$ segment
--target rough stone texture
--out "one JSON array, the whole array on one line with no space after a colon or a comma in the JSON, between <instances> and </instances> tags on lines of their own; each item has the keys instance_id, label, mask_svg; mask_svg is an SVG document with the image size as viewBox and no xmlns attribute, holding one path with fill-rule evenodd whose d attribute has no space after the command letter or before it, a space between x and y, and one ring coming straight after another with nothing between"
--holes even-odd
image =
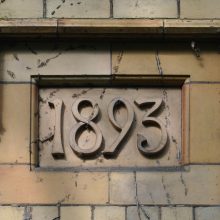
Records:
<instances>
[{"instance_id":1,"label":"rough stone texture","mask_svg":"<svg viewBox=\"0 0 220 220\"><path fill-rule=\"evenodd\" d=\"M29 163L30 161L29 145L30 139L30 85L24 84L1 84L0 87L0 148L2 153L0 155L0 163ZM34 140L33 134L33 140Z\"/></svg>"},{"instance_id":2,"label":"rough stone texture","mask_svg":"<svg viewBox=\"0 0 220 220\"><path fill-rule=\"evenodd\" d=\"M209 220L207 219L215 220L219 220L220 218L220 207L197 207L199 208L195 208L195 220Z\"/></svg>"},{"instance_id":3,"label":"rough stone texture","mask_svg":"<svg viewBox=\"0 0 220 220\"><path fill-rule=\"evenodd\" d=\"M32 206L34 207L30 207L30 212L31 220L57 220L55 219L59 216L58 211L58 207L56 206Z\"/></svg>"},{"instance_id":4,"label":"rough stone texture","mask_svg":"<svg viewBox=\"0 0 220 220\"><path fill-rule=\"evenodd\" d=\"M188 0L181 0L180 13L180 17L183 18L201 19L210 18L208 19L215 18L220 18L220 14L219 13L220 7L219 0L192 0L194 1Z\"/></svg>"},{"instance_id":5,"label":"rough stone texture","mask_svg":"<svg viewBox=\"0 0 220 220\"><path fill-rule=\"evenodd\" d=\"M0 20L0 33L3 34L20 34L35 34L39 35L43 34L47 35L48 34L54 34L54 36L57 32L57 19L48 19L38 18L34 19L32 18L28 18L26 19L4 19Z\"/></svg>"},{"instance_id":6,"label":"rough stone texture","mask_svg":"<svg viewBox=\"0 0 220 220\"><path fill-rule=\"evenodd\" d=\"M125 217L125 208L123 207L111 206L107 206L109 207L95 207L94 212L94 220L126 220Z\"/></svg>"},{"instance_id":7,"label":"rough stone texture","mask_svg":"<svg viewBox=\"0 0 220 220\"><path fill-rule=\"evenodd\" d=\"M220 117L220 102L219 104L220 96L220 84L191 84L190 99L190 159L191 163L220 163L220 150L219 146L220 140L220 122L219 124Z\"/></svg>"},{"instance_id":8,"label":"rough stone texture","mask_svg":"<svg viewBox=\"0 0 220 220\"><path fill-rule=\"evenodd\" d=\"M79 206L71 207L73 206L69 206L67 207L61 207L61 216L60 220L90 220L91 218L91 207L87 206Z\"/></svg>"},{"instance_id":9,"label":"rough stone texture","mask_svg":"<svg viewBox=\"0 0 220 220\"><path fill-rule=\"evenodd\" d=\"M137 44L131 43L124 43L122 44L113 44L112 61L112 73L115 74L141 75L143 74L152 75L157 75L158 73L157 63L155 58L156 54L155 48L152 46L148 44L136 43Z\"/></svg>"},{"instance_id":10,"label":"rough stone texture","mask_svg":"<svg viewBox=\"0 0 220 220\"><path fill-rule=\"evenodd\" d=\"M113 44L112 63L112 73L115 74L140 75L144 74L149 75L160 75L161 73L164 75L178 76L181 75L189 75L193 81L220 81L220 64L218 61L220 57L217 44L208 44L198 43L197 45L200 51L200 57L197 57L194 51L193 51L189 42L188 44L184 43L180 44L162 44L134 43ZM158 71L161 67L162 72Z\"/></svg>"},{"instance_id":11,"label":"rough stone texture","mask_svg":"<svg viewBox=\"0 0 220 220\"><path fill-rule=\"evenodd\" d=\"M0 3L0 18L42 18L43 16L43 1L35 0L5 0L7 1L2 0Z\"/></svg>"},{"instance_id":12,"label":"rough stone texture","mask_svg":"<svg viewBox=\"0 0 220 220\"><path fill-rule=\"evenodd\" d=\"M193 211L191 207L162 207L161 212L161 220L189 220L193 220Z\"/></svg>"},{"instance_id":13,"label":"rough stone texture","mask_svg":"<svg viewBox=\"0 0 220 220\"><path fill-rule=\"evenodd\" d=\"M113 204L134 204L136 200L135 199L136 191L135 178L134 173L111 173L110 176L110 203Z\"/></svg>"},{"instance_id":14,"label":"rough stone texture","mask_svg":"<svg viewBox=\"0 0 220 220\"><path fill-rule=\"evenodd\" d=\"M161 0L140 0L136 1L130 0L113 0L113 16L116 18L176 18L177 16L177 2L174 0L165 0L167 1Z\"/></svg>"},{"instance_id":15,"label":"rough stone texture","mask_svg":"<svg viewBox=\"0 0 220 220\"><path fill-rule=\"evenodd\" d=\"M30 75L110 75L110 52L108 44L104 45L97 44L93 43L56 43L56 41L52 42L36 43L32 43L28 42L24 43L7 44L1 45L0 60L1 63L5 63L1 67L1 73L0 80L4 80L12 82L25 81L30 81Z\"/></svg>"},{"instance_id":16,"label":"rough stone texture","mask_svg":"<svg viewBox=\"0 0 220 220\"><path fill-rule=\"evenodd\" d=\"M161 67L164 75L190 75L192 81L220 81L220 73L219 75L220 67L220 63L218 62L220 58L220 54L219 54L217 45L213 44L206 44L198 43L197 45L200 51L200 57L197 57L195 52L193 51L189 42L188 44L175 45L175 44L158 45L159 55L158 55L161 63Z\"/></svg>"},{"instance_id":17,"label":"rough stone texture","mask_svg":"<svg viewBox=\"0 0 220 220\"><path fill-rule=\"evenodd\" d=\"M220 200L220 192L219 188L220 176L220 167L215 165L211 166L190 166L189 171L183 172L147 172L149 173L139 172L137 174L138 197L141 204L150 204L154 205L158 204L193 204L214 205L219 204ZM120 201L123 203L123 200ZM121 194L124 192L120 192Z\"/></svg>"},{"instance_id":18,"label":"rough stone texture","mask_svg":"<svg viewBox=\"0 0 220 220\"><path fill-rule=\"evenodd\" d=\"M82 0L76 1L68 0L64 1L56 0L47 0L47 17L55 17L76 18L109 18L110 16L110 2L107 0Z\"/></svg>"},{"instance_id":19,"label":"rough stone texture","mask_svg":"<svg viewBox=\"0 0 220 220\"><path fill-rule=\"evenodd\" d=\"M84 34L86 37L85 33L92 34L110 34L117 33L121 34L136 33L162 34L163 32L163 20L161 19L69 19L63 18L65 19L58 19L58 33L63 34ZM6 29L7 30L4 26L4 24L8 22L1 22L0 20L0 28L2 24L3 26L2 30Z\"/></svg>"},{"instance_id":20,"label":"rough stone texture","mask_svg":"<svg viewBox=\"0 0 220 220\"><path fill-rule=\"evenodd\" d=\"M68 172L34 171L30 172L29 166L21 166L4 166L0 167L0 176L3 178L0 182L0 203L3 204L17 203L22 204L55 204L59 203L64 204L105 204L108 200L108 175L105 173L101 173L91 172L93 173L84 172L80 173Z\"/></svg>"},{"instance_id":21,"label":"rough stone texture","mask_svg":"<svg viewBox=\"0 0 220 220\"><path fill-rule=\"evenodd\" d=\"M0 209L0 219L3 220L23 220L24 214L24 208L22 207L5 206L4 206L1 206Z\"/></svg>"},{"instance_id":22,"label":"rough stone texture","mask_svg":"<svg viewBox=\"0 0 220 220\"><path fill-rule=\"evenodd\" d=\"M160 212L159 207L151 207L141 206L143 207L139 208L139 212L137 207L138 206L132 206L127 208L127 219L125 220L140 220L139 215L140 212L140 215L141 219L148 219L145 217L147 216L150 218L147 218L150 220L160 220L159 215L160 217Z\"/></svg>"},{"instance_id":23,"label":"rough stone texture","mask_svg":"<svg viewBox=\"0 0 220 220\"><path fill-rule=\"evenodd\" d=\"M164 33L177 34L180 36L185 33L192 34L215 34L219 33L220 21L218 20L200 20L176 19L165 19L164 22Z\"/></svg>"}]
</instances>

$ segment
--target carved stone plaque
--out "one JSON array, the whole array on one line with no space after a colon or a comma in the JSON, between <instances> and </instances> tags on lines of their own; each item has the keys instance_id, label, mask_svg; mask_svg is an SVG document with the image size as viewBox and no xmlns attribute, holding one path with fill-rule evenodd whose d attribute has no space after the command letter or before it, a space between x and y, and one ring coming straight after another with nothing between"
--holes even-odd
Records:
<instances>
[{"instance_id":1,"label":"carved stone plaque","mask_svg":"<svg viewBox=\"0 0 220 220\"><path fill-rule=\"evenodd\" d=\"M178 166L181 159L181 89L175 88L123 88L103 88L75 87L73 88L39 88L39 166L49 168L83 168L87 169L92 168L144 168L166 166Z\"/></svg>"}]
</instances>

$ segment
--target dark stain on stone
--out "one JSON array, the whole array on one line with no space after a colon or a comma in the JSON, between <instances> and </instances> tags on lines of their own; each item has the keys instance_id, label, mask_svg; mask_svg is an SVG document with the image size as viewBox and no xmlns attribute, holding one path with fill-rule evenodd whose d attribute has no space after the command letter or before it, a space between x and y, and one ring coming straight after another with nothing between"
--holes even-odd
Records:
<instances>
[{"instance_id":1,"label":"dark stain on stone","mask_svg":"<svg viewBox=\"0 0 220 220\"><path fill-rule=\"evenodd\" d=\"M62 0L62 3L56 7L56 9L51 12L51 15L54 15L56 12L56 10L59 10L65 2L65 0Z\"/></svg>"},{"instance_id":2,"label":"dark stain on stone","mask_svg":"<svg viewBox=\"0 0 220 220\"><path fill-rule=\"evenodd\" d=\"M19 59L17 55L18 54L13 54L13 56L15 59L15 60L19 61Z\"/></svg>"},{"instance_id":3,"label":"dark stain on stone","mask_svg":"<svg viewBox=\"0 0 220 220\"><path fill-rule=\"evenodd\" d=\"M58 54L53 57L49 58L44 61L42 61L39 59L38 58L38 63L37 67L39 68L44 67L52 60L58 57L63 53L59 52Z\"/></svg>"},{"instance_id":4,"label":"dark stain on stone","mask_svg":"<svg viewBox=\"0 0 220 220\"><path fill-rule=\"evenodd\" d=\"M7 0L1 0L1 3L3 3Z\"/></svg>"},{"instance_id":5,"label":"dark stain on stone","mask_svg":"<svg viewBox=\"0 0 220 220\"><path fill-rule=\"evenodd\" d=\"M124 51L121 51L117 57L117 64L113 67L115 68L113 68L115 73L118 73L118 71L121 61L123 57Z\"/></svg>"},{"instance_id":6,"label":"dark stain on stone","mask_svg":"<svg viewBox=\"0 0 220 220\"><path fill-rule=\"evenodd\" d=\"M187 189L186 183L183 177L183 175L181 172L180 178L181 182L184 187L185 196L187 196L188 192L188 187Z\"/></svg>"},{"instance_id":7,"label":"dark stain on stone","mask_svg":"<svg viewBox=\"0 0 220 220\"><path fill-rule=\"evenodd\" d=\"M157 49L155 57L156 59L157 66L159 74L162 75L163 75L163 71L161 66L161 62L159 56L159 52Z\"/></svg>"},{"instance_id":8,"label":"dark stain on stone","mask_svg":"<svg viewBox=\"0 0 220 220\"><path fill-rule=\"evenodd\" d=\"M167 193L167 189L164 181L164 177L162 175L161 183L162 181L163 188L165 192L168 204L172 203L171 202L170 200L170 196L168 192Z\"/></svg>"},{"instance_id":9,"label":"dark stain on stone","mask_svg":"<svg viewBox=\"0 0 220 220\"><path fill-rule=\"evenodd\" d=\"M12 78L15 79L16 77L15 78L15 73L9 70L7 70L7 74Z\"/></svg>"},{"instance_id":10,"label":"dark stain on stone","mask_svg":"<svg viewBox=\"0 0 220 220\"><path fill-rule=\"evenodd\" d=\"M90 89L86 89L88 90L81 90L83 91L77 94L73 94L72 97L73 98L77 98L81 96L82 95L86 94Z\"/></svg>"},{"instance_id":11,"label":"dark stain on stone","mask_svg":"<svg viewBox=\"0 0 220 220\"><path fill-rule=\"evenodd\" d=\"M103 89L103 90L100 96L100 99L103 99L104 95L106 91L106 89Z\"/></svg>"},{"instance_id":12,"label":"dark stain on stone","mask_svg":"<svg viewBox=\"0 0 220 220\"><path fill-rule=\"evenodd\" d=\"M60 90L58 89L55 90L51 92L50 91L49 98L51 98Z\"/></svg>"},{"instance_id":13,"label":"dark stain on stone","mask_svg":"<svg viewBox=\"0 0 220 220\"><path fill-rule=\"evenodd\" d=\"M28 70L31 70L32 68L28 66L26 66L27 71Z\"/></svg>"},{"instance_id":14,"label":"dark stain on stone","mask_svg":"<svg viewBox=\"0 0 220 220\"><path fill-rule=\"evenodd\" d=\"M40 95L38 99L39 99L39 102L41 102L45 104L46 103L47 103L46 99L45 101Z\"/></svg>"},{"instance_id":15,"label":"dark stain on stone","mask_svg":"<svg viewBox=\"0 0 220 220\"><path fill-rule=\"evenodd\" d=\"M59 9L61 6L61 4L57 6L56 9Z\"/></svg>"},{"instance_id":16,"label":"dark stain on stone","mask_svg":"<svg viewBox=\"0 0 220 220\"><path fill-rule=\"evenodd\" d=\"M200 56L200 53L201 51L196 42L194 41L191 42L191 47L193 51L197 58L201 57Z\"/></svg>"},{"instance_id":17,"label":"dark stain on stone","mask_svg":"<svg viewBox=\"0 0 220 220\"><path fill-rule=\"evenodd\" d=\"M37 53L34 49L33 51L33 47L32 49L31 47L26 41L25 45L29 51L35 55L37 55Z\"/></svg>"}]
</instances>

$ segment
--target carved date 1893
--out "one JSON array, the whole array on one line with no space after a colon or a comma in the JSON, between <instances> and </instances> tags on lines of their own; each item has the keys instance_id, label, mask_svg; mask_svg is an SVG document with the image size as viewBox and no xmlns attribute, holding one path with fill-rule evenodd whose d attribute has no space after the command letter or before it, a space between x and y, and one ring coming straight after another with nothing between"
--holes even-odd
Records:
<instances>
[{"instance_id":1,"label":"carved date 1893","mask_svg":"<svg viewBox=\"0 0 220 220\"><path fill-rule=\"evenodd\" d=\"M131 128L135 118L135 112L130 102L123 97L117 97L112 99L108 105L107 114L112 125L119 133L118 137L112 141L112 143L103 149L103 135L101 130L94 120L99 116L100 112L98 103L91 98L79 98L74 101L71 111L77 122L72 127L69 134L69 144L75 154L81 158L92 157L96 157L97 153L102 153L104 157L108 158L111 157L115 157L123 146L123 142L127 136ZM155 112L159 110L163 102L163 98L156 98L152 99L139 97L134 100L136 107L142 110L148 110L142 118L142 124L146 127L154 126L159 128L161 132L159 139L160 140L158 144L150 144L147 138L141 132L137 131L137 147L141 154L145 156L151 156L159 153L166 147L168 136L166 128L160 119L153 116ZM59 99L56 99L47 103L55 110L55 123L54 136L52 148L52 154L55 159L64 157L65 155L63 147L61 131L62 123L62 116L63 100ZM79 145L77 140L84 130L92 130L96 137L93 145L88 148L81 148ZM127 110L127 120L123 125L118 122L115 116L115 111L122 106ZM92 111L89 115L85 116L81 114L80 109L87 105L92 106Z\"/></svg>"}]
</instances>

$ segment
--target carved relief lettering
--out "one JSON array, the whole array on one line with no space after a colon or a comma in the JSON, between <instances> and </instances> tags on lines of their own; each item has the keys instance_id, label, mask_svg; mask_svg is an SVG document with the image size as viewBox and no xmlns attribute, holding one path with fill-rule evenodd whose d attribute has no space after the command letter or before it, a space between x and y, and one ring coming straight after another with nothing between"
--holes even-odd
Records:
<instances>
[{"instance_id":1,"label":"carved relief lettering","mask_svg":"<svg viewBox=\"0 0 220 220\"><path fill-rule=\"evenodd\" d=\"M48 165L49 159L49 165L56 166L58 163L65 167L76 166L86 167L89 166L95 167L122 166L138 166L142 167L147 165L154 166L158 165L158 159L163 165L178 164L177 154L181 151L181 124L180 120L181 106L181 92L177 89L166 89L167 94L166 99L163 99L163 91L159 89L116 89L112 88L106 89L104 95L101 89L83 89L81 93L75 93L81 89L76 89L57 89L55 93L50 88L40 91L41 99L43 102L40 106L40 135L45 136L45 132L53 131L53 139L40 144L41 153L40 162L41 166Z\"/></svg>"}]
</instances>

